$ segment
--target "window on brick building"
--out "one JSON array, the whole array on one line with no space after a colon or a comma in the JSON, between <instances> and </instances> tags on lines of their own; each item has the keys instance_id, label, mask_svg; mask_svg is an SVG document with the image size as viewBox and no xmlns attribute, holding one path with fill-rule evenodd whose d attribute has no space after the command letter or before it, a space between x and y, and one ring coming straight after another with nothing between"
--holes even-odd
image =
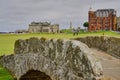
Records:
<instances>
[{"instance_id":1,"label":"window on brick building","mask_svg":"<svg viewBox=\"0 0 120 80\"><path fill-rule=\"evenodd\" d=\"M96 12L96 16L99 17L99 12Z\"/></svg>"},{"instance_id":2,"label":"window on brick building","mask_svg":"<svg viewBox=\"0 0 120 80\"><path fill-rule=\"evenodd\" d=\"M101 13L100 11L99 16L102 17L102 12Z\"/></svg>"},{"instance_id":3,"label":"window on brick building","mask_svg":"<svg viewBox=\"0 0 120 80\"><path fill-rule=\"evenodd\" d=\"M106 12L104 10L103 15L103 17L106 17Z\"/></svg>"},{"instance_id":4,"label":"window on brick building","mask_svg":"<svg viewBox=\"0 0 120 80\"><path fill-rule=\"evenodd\" d=\"M108 18L108 11L106 11L106 15Z\"/></svg>"}]
</instances>

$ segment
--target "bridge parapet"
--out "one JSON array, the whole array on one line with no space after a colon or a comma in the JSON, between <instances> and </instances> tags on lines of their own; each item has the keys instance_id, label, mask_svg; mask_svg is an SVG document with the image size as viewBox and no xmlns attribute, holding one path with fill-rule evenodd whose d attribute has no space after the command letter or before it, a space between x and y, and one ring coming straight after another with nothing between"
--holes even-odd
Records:
<instances>
[{"instance_id":1,"label":"bridge parapet","mask_svg":"<svg viewBox=\"0 0 120 80\"><path fill-rule=\"evenodd\" d=\"M80 41L84 43L90 47L97 48L108 53L113 56L119 59L120 59L120 38L113 37L103 36L90 36L81 38L76 38L74 39Z\"/></svg>"}]
</instances>

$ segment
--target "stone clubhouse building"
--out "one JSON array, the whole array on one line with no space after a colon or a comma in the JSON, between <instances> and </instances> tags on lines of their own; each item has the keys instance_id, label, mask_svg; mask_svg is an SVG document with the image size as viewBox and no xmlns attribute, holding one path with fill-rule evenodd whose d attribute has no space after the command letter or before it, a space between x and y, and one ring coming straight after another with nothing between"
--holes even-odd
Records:
<instances>
[{"instance_id":1,"label":"stone clubhouse building","mask_svg":"<svg viewBox=\"0 0 120 80\"><path fill-rule=\"evenodd\" d=\"M36 33L43 32L54 33L58 33L59 31L59 24L52 24L48 22L31 22L29 25L29 27L28 32L31 33Z\"/></svg>"}]
</instances>

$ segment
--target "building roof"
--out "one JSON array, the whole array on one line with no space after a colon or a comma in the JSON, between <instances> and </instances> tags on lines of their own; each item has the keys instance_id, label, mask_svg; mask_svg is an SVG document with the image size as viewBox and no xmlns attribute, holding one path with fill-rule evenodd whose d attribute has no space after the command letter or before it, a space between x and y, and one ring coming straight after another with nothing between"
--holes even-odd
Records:
<instances>
[{"instance_id":1,"label":"building roof","mask_svg":"<svg viewBox=\"0 0 120 80\"><path fill-rule=\"evenodd\" d=\"M96 11L116 11L113 9L99 9Z\"/></svg>"},{"instance_id":2,"label":"building roof","mask_svg":"<svg viewBox=\"0 0 120 80\"><path fill-rule=\"evenodd\" d=\"M95 11L98 12L102 12L106 11L110 13L115 13L116 15L116 10L114 9L99 9Z\"/></svg>"},{"instance_id":3,"label":"building roof","mask_svg":"<svg viewBox=\"0 0 120 80\"><path fill-rule=\"evenodd\" d=\"M44 26L48 26L52 23L48 22L31 22L31 24L28 24L32 26L39 25Z\"/></svg>"}]
</instances>

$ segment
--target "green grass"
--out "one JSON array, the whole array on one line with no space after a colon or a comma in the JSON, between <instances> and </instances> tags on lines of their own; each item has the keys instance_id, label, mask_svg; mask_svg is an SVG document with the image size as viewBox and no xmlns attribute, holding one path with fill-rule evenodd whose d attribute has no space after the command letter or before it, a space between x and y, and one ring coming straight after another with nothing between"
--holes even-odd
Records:
<instances>
[{"instance_id":1,"label":"green grass","mask_svg":"<svg viewBox=\"0 0 120 80\"><path fill-rule=\"evenodd\" d=\"M103 32L105 36L110 36L119 37L120 39L120 33L113 32L109 31L105 31L93 32L82 32L84 31L79 32L79 35L73 36L73 35L69 30L65 30L63 31L64 33L55 34L49 33L38 33L24 34L0 34L0 56L3 55L13 54L14 52L14 44L17 39L26 39L32 37L37 37L41 38L39 37L52 38L56 38L67 39L79 37L92 36L103 36ZM12 79L9 73L5 69L0 66L0 80L10 80L8 79L12 80Z\"/></svg>"},{"instance_id":2,"label":"green grass","mask_svg":"<svg viewBox=\"0 0 120 80\"><path fill-rule=\"evenodd\" d=\"M7 70L0 65L0 80L13 80L12 76L11 76Z\"/></svg>"},{"instance_id":3,"label":"green grass","mask_svg":"<svg viewBox=\"0 0 120 80\"><path fill-rule=\"evenodd\" d=\"M55 34L49 33L40 33L26 34L0 34L0 55L5 55L3 54L7 55L5 54L10 54L14 53L14 46L15 40L20 39L26 39L32 37L37 37L41 38L39 37L51 38L55 38L68 39L78 37L93 36L102 36L104 32L105 37L106 36L109 36L120 37L120 32L119 34L114 32L108 31L104 31L100 32L102 31L98 32L82 32L84 31L79 32L79 35L75 36L74 37L72 33L69 32L71 31L67 31L64 33Z\"/></svg>"}]
</instances>

